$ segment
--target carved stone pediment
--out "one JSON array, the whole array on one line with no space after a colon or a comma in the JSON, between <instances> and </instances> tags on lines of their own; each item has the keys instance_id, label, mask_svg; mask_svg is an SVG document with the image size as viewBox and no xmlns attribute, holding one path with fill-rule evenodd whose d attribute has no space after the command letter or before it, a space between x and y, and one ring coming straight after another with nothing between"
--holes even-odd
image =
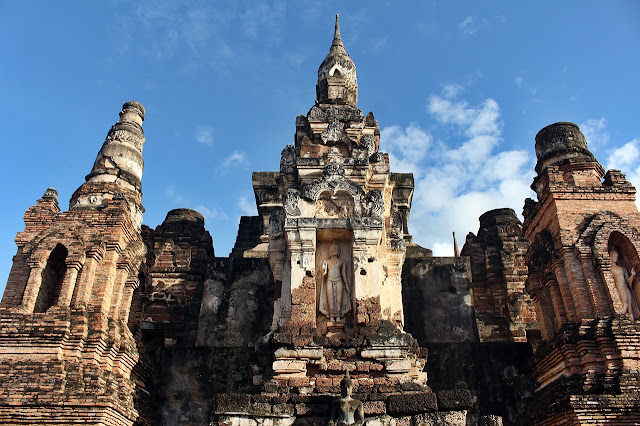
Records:
<instances>
[{"instance_id":1,"label":"carved stone pediment","mask_svg":"<svg viewBox=\"0 0 640 426\"><path fill-rule=\"evenodd\" d=\"M326 121L326 114L317 106L313 106L315 107L312 107L307 116L307 120L310 122L317 122Z\"/></svg>"},{"instance_id":2,"label":"carved stone pediment","mask_svg":"<svg viewBox=\"0 0 640 426\"><path fill-rule=\"evenodd\" d=\"M362 188L349 179L344 176L344 170L341 165L334 162L326 165L324 171L324 176L308 185L304 186L302 195L305 199L316 202L320 194L329 190L333 195L340 191L346 192L352 196L354 200L356 208L357 209L364 194Z\"/></svg>"}]
</instances>

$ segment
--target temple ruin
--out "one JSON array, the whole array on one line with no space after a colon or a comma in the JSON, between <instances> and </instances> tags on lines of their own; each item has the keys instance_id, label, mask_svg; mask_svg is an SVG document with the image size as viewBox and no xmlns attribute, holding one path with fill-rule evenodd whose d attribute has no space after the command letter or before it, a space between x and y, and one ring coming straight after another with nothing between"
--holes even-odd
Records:
<instances>
[{"instance_id":1,"label":"temple ruin","mask_svg":"<svg viewBox=\"0 0 640 426\"><path fill-rule=\"evenodd\" d=\"M155 230L143 225L142 183L145 108L138 102L125 102L116 124L109 130L89 175L72 196L67 211L61 211L56 190L49 187L24 216L25 229L16 235L17 251L0 307L0 423L15 425L44 424L133 425L344 425L496 425L507 424L564 425L640 424L640 277L640 215L635 204L635 189L618 170L605 171L587 148L587 142L575 123L556 123L542 129L535 138L536 176L531 186L538 198L524 200L523 223L512 209L499 208L482 214L477 234L470 233L459 255L435 258L429 249L415 244L408 227L414 186L412 174L394 172L387 153L380 151L380 127L373 113L359 109L356 66L344 47L337 19L330 51L319 67L315 101L307 113L296 118L294 140L282 149L280 170L252 173L258 216L241 218L235 247L229 257L217 257L202 215L190 209L173 209Z\"/></svg>"}]
</instances>

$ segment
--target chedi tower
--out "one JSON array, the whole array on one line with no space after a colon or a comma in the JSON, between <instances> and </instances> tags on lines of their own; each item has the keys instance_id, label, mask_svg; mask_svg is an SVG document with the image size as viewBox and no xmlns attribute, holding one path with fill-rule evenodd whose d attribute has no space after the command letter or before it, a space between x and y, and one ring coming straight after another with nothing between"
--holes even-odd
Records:
<instances>
[{"instance_id":1,"label":"chedi tower","mask_svg":"<svg viewBox=\"0 0 640 426\"><path fill-rule=\"evenodd\" d=\"M638 371L640 344L637 322L639 316L638 299L640 284L632 275L640 269L640 217L635 202L635 189L618 169L606 171L587 148L585 137L574 123L556 123L542 129L536 136L537 174L531 187L537 193L537 202L529 199L525 202L523 231L531 244L526 254L528 273L526 288L535 306L543 343L535 353L534 372L537 388L534 397L537 409L531 410L532 422L539 424L604 424L611 421L617 424L636 424L640 422L638 393L640 378Z\"/></svg>"},{"instance_id":2,"label":"chedi tower","mask_svg":"<svg viewBox=\"0 0 640 426\"><path fill-rule=\"evenodd\" d=\"M262 245L253 249L254 255L267 251L275 285L275 298L269 347L273 354L269 381L265 381L260 394L246 397L243 410L237 396L217 395L217 413L222 423L253 419L259 422L274 416L281 425L295 421L322 422L328 407L339 393L344 372L348 371L366 416L387 415L386 419L412 416L418 421L453 416L465 420L465 403L449 407L445 414L437 413L437 396L426 385L426 353L410 334L403 332L404 320L401 276L407 243L412 241L407 225L413 190L413 175L391 173L388 154L379 151L380 128L372 113L365 115L357 106L358 90L355 65L344 49L336 16L335 34L329 53L319 67L316 89L317 99L307 114L297 116L294 143L283 148L279 172L253 173L253 185L263 226Z\"/></svg>"},{"instance_id":3,"label":"chedi tower","mask_svg":"<svg viewBox=\"0 0 640 426\"><path fill-rule=\"evenodd\" d=\"M58 205L57 192L51 188L24 214L25 229L15 237L18 249L0 307L3 324L0 330L0 423L41 424L132 424L138 415L134 406L134 379L131 373L139 358L136 343L127 325L133 292L139 284L138 271L146 252L140 232L143 208L141 202L142 149L145 140L142 128L145 110L138 102L124 103L119 120L109 132L91 172L71 198L69 211L61 212Z\"/></svg>"}]
</instances>

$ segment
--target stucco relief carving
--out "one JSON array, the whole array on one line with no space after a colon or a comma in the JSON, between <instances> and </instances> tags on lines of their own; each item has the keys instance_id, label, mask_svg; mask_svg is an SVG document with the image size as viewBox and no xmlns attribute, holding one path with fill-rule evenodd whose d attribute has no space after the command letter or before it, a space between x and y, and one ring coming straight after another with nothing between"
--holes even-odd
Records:
<instances>
[{"instance_id":1,"label":"stucco relief carving","mask_svg":"<svg viewBox=\"0 0 640 426\"><path fill-rule=\"evenodd\" d=\"M320 218L344 218L353 217L354 209L354 203L353 199L350 195L343 192L333 194L330 192L323 192L318 198L316 204L315 217Z\"/></svg>"},{"instance_id":2,"label":"stucco relief carving","mask_svg":"<svg viewBox=\"0 0 640 426\"><path fill-rule=\"evenodd\" d=\"M293 145L289 144L283 149L281 154L280 169L281 173L289 174L294 173L296 164L295 155L295 149Z\"/></svg>"},{"instance_id":3,"label":"stucco relief carving","mask_svg":"<svg viewBox=\"0 0 640 426\"><path fill-rule=\"evenodd\" d=\"M397 207L394 205L391 212L390 219L390 235L393 237L402 237L402 229L403 223L401 214Z\"/></svg>"},{"instance_id":4,"label":"stucco relief carving","mask_svg":"<svg viewBox=\"0 0 640 426\"><path fill-rule=\"evenodd\" d=\"M283 211L278 210L271 212L269 219L268 235L270 240L281 238L283 237L284 224L284 220Z\"/></svg>"},{"instance_id":5,"label":"stucco relief carving","mask_svg":"<svg viewBox=\"0 0 640 426\"><path fill-rule=\"evenodd\" d=\"M380 152L374 152L370 157L370 162L373 163L377 163L383 160L384 157L383 156Z\"/></svg>"},{"instance_id":6,"label":"stucco relief carving","mask_svg":"<svg viewBox=\"0 0 640 426\"><path fill-rule=\"evenodd\" d=\"M162 280L152 283L152 290L149 295L144 297L146 304L149 304L155 302L162 302L169 304L185 305L186 301L182 295L177 293L182 293L184 289L183 285L172 283L166 283Z\"/></svg>"},{"instance_id":7,"label":"stucco relief carving","mask_svg":"<svg viewBox=\"0 0 640 426\"><path fill-rule=\"evenodd\" d=\"M321 138L324 144L328 144L332 143L343 142L347 140L347 138L344 130L344 126L338 119L332 119L327 128L321 133Z\"/></svg>"},{"instance_id":8,"label":"stucco relief carving","mask_svg":"<svg viewBox=\"0 0 640 426\"><path fill-rule=\"evenodd\" d=\"M365 149L367 150L367 155L370 156L375 152L375 143L374 136L372 135L363 135L360 140L360 146Z\"/></svg>"},{"instance_id":9,"label":"stucco relief carving","mask_svg":"<svg viewBox=\"0 0 640 426\"><path fill-rule=\"evenodd\" d=\"M307 115L307 119L310 121L322 121L326 120L326 114L317 106L313 106Z\"/></svg>"},{"instance_id":10,"label":"stucco relief carving","mask_svg":"<svg viewBox=\"0 0 640 426\"><path fill-rule=\"evenodd\" d=\"M326 117L330 120L336 119L341 121L360 122L364 122L364 116L361 109L347 106L337 106L331 105L326 108Z\"/></svg>"},{"instance_id":11,"label":"stucco relief carving","mask_svg":"<svg viewBox=\"0 0 640 426\"><path fill-rule=\"evenodd\" d=\"M300 216L301 212L298 204L300 199L300 191L293 189L287 189L287 194L284 206L285 213L289 216Z\"/></svg>"},{"instance_id":12,"label":"stucco relief carving","mask_svg":"<svg viewBox=\"0 0 640 426\"><path fill-rule=\"evenodd\" d=\"M143 138L139 137L130 131L128 130L112 130L108 134L105 140L105 143L117 140L123 142L127 142L132 145L139 150L142 150L144 142Z\"/></svg>"},{"instance_id":13,"label":"stucco relief carving","mask_svg":"<svg viewBox=\"0 0 640 426\"><path fill-rule=\"evenodd\" d=\"M390 220L390 228L388 233L389 235L389 245L392 250L402 250L405 246L403 227L403 221L402 216L400 212L396 206L393 206L391 211Z\"/></svg>"},{"instance_id":14,"label":"stucco relief carving","mask_svg":"<svg viewBox=\"0 0 640 426\"><path fill-rule=\"evenodd\" d=\"M49 187L44 193L42 197L44 200L44 198L48 198L55 199L57 202L58 198L58 193L56 189Z\"/></svg>"},{"instance_id":15,"label":"stucco relief carving","mask_svg":"<svg viewBox=\"0 0 640 426\"><path fill-rule=\"evenodd\" d=\"M375 189L368 192L365 197L365 211L368 216L381 218L384 214L384 201L383 196L380 190Z\"/></svg>"}]
</instances>

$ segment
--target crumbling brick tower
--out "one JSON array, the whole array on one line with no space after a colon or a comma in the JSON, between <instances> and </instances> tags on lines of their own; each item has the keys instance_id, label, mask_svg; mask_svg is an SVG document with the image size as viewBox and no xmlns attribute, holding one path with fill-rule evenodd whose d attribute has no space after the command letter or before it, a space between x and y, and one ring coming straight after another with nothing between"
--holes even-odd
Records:
<instances>
[{"instance_id":1,"label":"crumbling brick tower","mask_svg":"<svg viewBox=\"0 0 640 426\"><path fill-rule=\"evenodd\" d=\"M129 102L123 105L119 120L110 130L85 183L78 188L71 198L69 212L60 212L56 191L50 188L24 215L25 230L18 233L15 240L18 247L0 309L0 423L21 424L56 424L131 425L137 416L134 406L134 385L131 375L138 358L136 343L126 324L133 293L138 284L138 270L145 253L140 231L143 208L141 202L142 148L145 141L142 126L145 110L138 102Z\"/></svg>"},{"instance_id":2,"label":"crumbling brick tower","mask_svg":"<svg viewBox=\"0 0 640 426\"><path fill-rule=\"evenodd\" d=\"M638 362L640 355L640 329L634 319L636 310L624 309L624 302L637 306L634 290L639 283L615 282L612 272L618 270L626 276L640 267L638 252L640 248L640 216L635 204L635 189L617 169L606 172L587 148L585 139L577 126L571 123L556 123L541 130L536 136L537 174L532 185L539 201L526 200L524 211L524 231L531 244L526 256L529 276L525 287L533 298L544 344L535 353L534 372L537 383L534 405L529 412L531 424L640 424L640 411ZM616 265L608 253L613 249L620 254Z\"/></svg>"}]
</instances>

